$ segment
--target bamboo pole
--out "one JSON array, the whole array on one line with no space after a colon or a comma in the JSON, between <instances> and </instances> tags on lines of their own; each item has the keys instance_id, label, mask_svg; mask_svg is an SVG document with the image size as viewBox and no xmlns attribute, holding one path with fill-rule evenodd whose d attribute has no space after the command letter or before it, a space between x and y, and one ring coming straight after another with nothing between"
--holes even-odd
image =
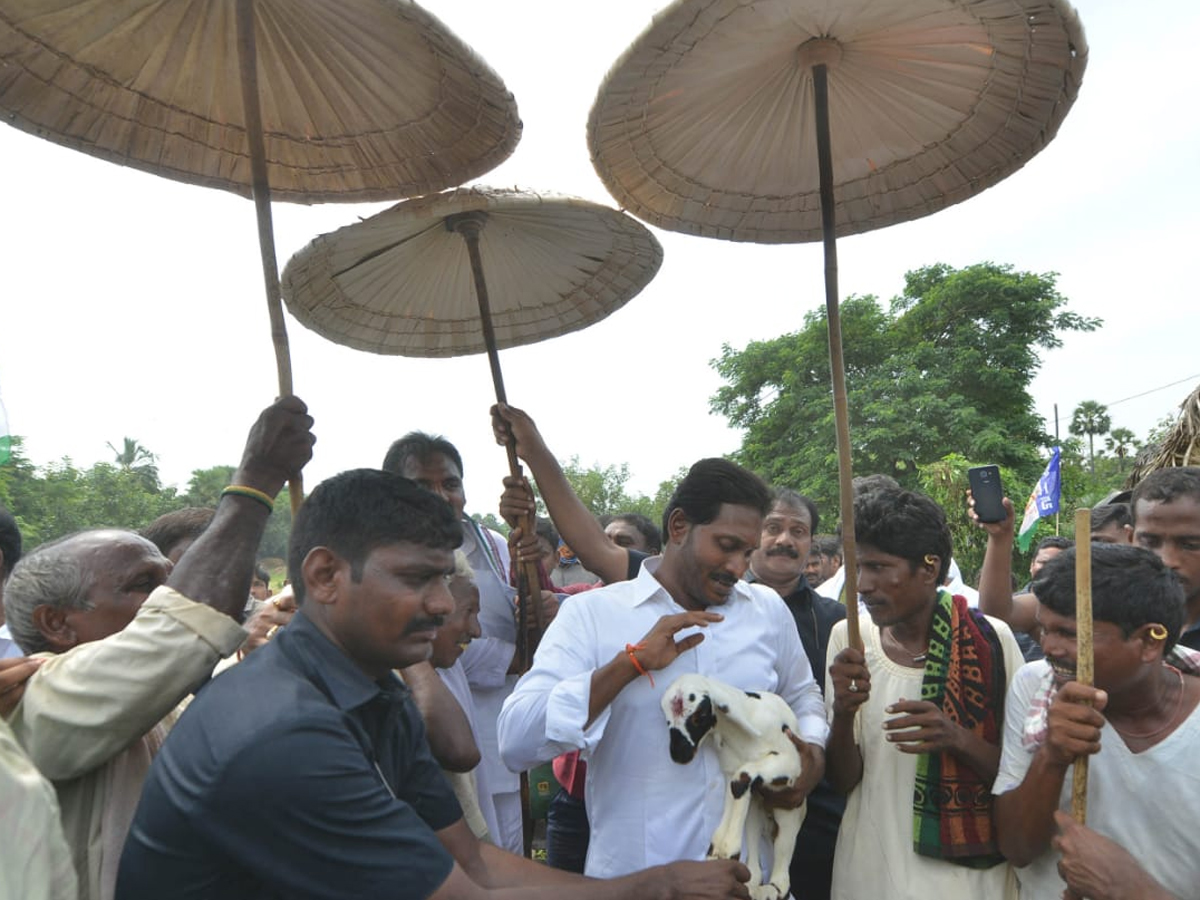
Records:
<instances>
[{"instance_id":1,"label":"bamboo pole","mask_svg":"<svg viewBox=\"0 0 1200 900\"><path fill-rule=\"evenodd\" d=\"M274 238L258 84L254 0L238 0L236 10L237 22L239 69L244 108L245 128L250 154L253 198L256 210L259 243L271 332L276 361L279 392L280 396L293 396L293 386L289 344L283 310ZM304 495L302 475L298 471L289 481L289 493L293 517L298 510Z\"/></svg>"},{"instance_id":2,"label":"bamboo pole","mask_svg":"<svg viewBox=\"0 0 1200 900\"><path fill-rule=\"evenodd\" d=\"M480 235L487 218L483 211L471 211L447 217L445 223L447 229L460 235L466 243L479 306L482 328L497 401L508 404L495 338L488 293L480 249ZM517 654L522 672L529 671L537 643L545 627L540 595L541 583L536 560L518 560L516 566L518 583L517 636ZM519 775L519 789L522 814L524 856L532 858L533 821L528 771ZM516 478L524 477L516 452L515 439L510 434L506 447L511 474ZM530 512L518 523L526 537L536 534L534 515ZM534 617L534 633L530 632L529 612L532 608Z\"/></svg>"},{"instance_id":3,"label":"bamboo pole","mask_svg":"<svg viewBox=\"0 0 1200 900\"><path fill-rule=\"evenodd\" d=\"M827 64L820 63L813 66L814 99L825 266L825 292L836 429L845 585L844 590L849 645L861 651L863 647L859 624L856 569L857 561L854 526L852 467L848 415L848 407L838 293L838 271L831 143L828 109Z\"/></svg>"},{"instance_id":4,"label":"bamboo pole","mask_svg":"<svg viewBox=\"0 0 1200 900\"><path fill-rule=\"evenodd\" d=\"M1094 659L1093 636L1090 509L1078 509L1075 513L1076 581L1076 682L1091 687L1094 683ZM1086 824L1087 809L1088 757L1084 755L1076 758L1073 766L1072 817L1081 824Z\"/></svg>"}]
</instances>

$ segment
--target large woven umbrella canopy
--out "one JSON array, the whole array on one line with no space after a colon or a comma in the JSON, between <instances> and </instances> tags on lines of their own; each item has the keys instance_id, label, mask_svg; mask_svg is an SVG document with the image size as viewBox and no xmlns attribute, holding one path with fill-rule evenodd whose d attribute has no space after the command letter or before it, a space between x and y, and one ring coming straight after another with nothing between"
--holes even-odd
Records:
<instances>
[{"instance_id":1,"label":"large woven umbrella canopy","mask_svg":"<svg viewBox=\"0 0 1200 900\"><path fill-rule=\"evenodd\" d=\"M826 64L838 235L854 234L924 216L973 196L1020 168L1053 138L1077 94L1088 52L1077 14L1064 0L680 0L661 13L612 68L602 84L589 119L588 139L596 171L619 204L641 219L666 229L731 240L778 244L822 239L813 101L813 64Z\"/></svg>"},{"instance_id":2,"label":"large woven umbrella canopy","mask_svg":"<svg viewBox=\"0 0 1200 900\"><path fill-rule=\"evenodd\" d=\"M283 296L294 318L331 341L374 353L428 357L456 356L487 351L486 316L480 313L477 273L484 279L496 349L515 347L576 331L605 318L637 294L657 274L663 250L649 230L628 215L588 201L549 194L475 187L404 201L375 216L315 239L289 261L282 276ZM478 266L473 265L464 226L477 231Z\"/></svg>"},{"instance_id":3,"label":"large woven umbrella canopy","mask_svg":"<svg viewBox=\"0 0 1200 900\"><path fill-rule=\"evenodd\" d=\"M253 180L250 150L239 54L238 6L251 15L258 64L250 70L257 85L268 180L273 198L292 202L365 201L415 196L459 184L492 169L512 152L522 132L514 101L499 78L434 16L404 0L0 0L0 109L9 124L74 149L177 180L251 195Z\"/></svg>"},{"instance_id":4,"label":"large woven umbrella canopy","mask_svg":"<svg viewBox=\"0 0 1200 900\"><path fill-rule=\"evenodd\" d=\"M296 319L334 342L376 353L431 357L455 356L487 351L497 400L507 402L497 350L566 334L605 318L641 291L661 267L662 247L644 226L623 213L579 199L538 193L477 187L402 202L380 214L317 239L290 260L282 277L283 296ZM527 668L536 642L527 639L527 610L534 609L538 634L544 625L540 603L536 602L537 563L529 560L518 567L518 651ZM514 441L507 448L511 475L521 475ZM535 528L531 514L521 526L528 535Z\"/></svg>"},{"instance_id":5,"label":"large woven umbrella canopy","mask_svg":"<svg viewBox=\"0 0 1200 900\"><path fill-rule=\"evenodd\" d=\"M826 303L836 428L849 642L862 649L857 620L852 474L848 408L840 322L836 238L920 217L970 197L1014 172L1052 138L1076 95L1087 55L1078 17L1064 0L675 0L632 45L605 78L589 118L588 137L595 167L616 200L633 214L665 228L708 237L766 243L824 241Z\"/></svg>"}]
</instances>

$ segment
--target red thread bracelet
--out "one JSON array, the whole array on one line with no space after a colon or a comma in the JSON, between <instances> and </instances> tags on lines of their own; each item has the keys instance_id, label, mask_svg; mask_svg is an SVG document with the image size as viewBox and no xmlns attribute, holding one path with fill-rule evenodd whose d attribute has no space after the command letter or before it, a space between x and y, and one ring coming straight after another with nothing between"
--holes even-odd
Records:
<instances>
[{"instance_id":1,"label":"red thread bracelet","mask_svg":"<svg viewBox=\"0 0 1200 900\"><path fill-rule=\"evenodd\" d=\"M645 649L645 643L631 644L626 643L625 650L633 665L640 675L647 677L650 683L651 687L654 687L654 682L651 673L644 668L635 655L635 651Z\"/></svg>"}]
</instances>

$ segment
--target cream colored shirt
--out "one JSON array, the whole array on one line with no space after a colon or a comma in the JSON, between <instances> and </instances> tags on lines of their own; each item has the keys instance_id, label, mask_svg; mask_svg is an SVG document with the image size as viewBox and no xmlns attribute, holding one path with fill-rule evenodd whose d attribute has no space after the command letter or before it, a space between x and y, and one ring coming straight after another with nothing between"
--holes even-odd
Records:
<instances>
[{"instance_id":1,"label":"cream colored shirt","mask_svg":"<svg viewBox=\"0 0 1200 900\"><path fill-rule=\"evenodd\" d=\"M23 697L9 719L13 733L42 774L53 782L61 809L63 827L79 879L79 896L88 900L112 900L119 858L151 762L173 722L175 706L204 682L220 659L230 654L246 639L246 631L230 617L163 586L153 591L127 628L103 640L83 644L59 655L40 654L48 659L29 680Z\"/></svg>"},{"instance_id":2,"label":"cream colored shirt","mask_svg":"<svg viewBox=\"0 0 1200 900\"><path fill-rule=\"evenodd\" d=\"M77 878L62 830L58 803L52 786L39 773L20 748L8 726L0 718L0 861L0 897L27 900L73 900L77 895Z\"/></svg>"},{"instance_id":3,"label":"cream colored shirt","mask_svg":"<svg viewBox=\"0 0 1200 900\"><path fill-rule=\"evenodd\" d=\"M883 722L894 717L885 708L901 699L920 700L923 669L901 666L885 656L880 640L880 632L867 613L859 619L871 684L870 696L854 719L855 740L863 756L863 779L849 793L835 852L832 889L833 900L866 900L870 898L908 900L1016 900L1016 879L1008 862L982 871L919 855L913 850L913 795L918 755L900 752L895 745L884 740ZM1007 624L989 617L1003 648L1006 684L1025 662ZM848 644L845 620L834 625L827 653L828 665ZM827 673L825 699L831 721L834 691Z\"/></svg>"}]
</instances>

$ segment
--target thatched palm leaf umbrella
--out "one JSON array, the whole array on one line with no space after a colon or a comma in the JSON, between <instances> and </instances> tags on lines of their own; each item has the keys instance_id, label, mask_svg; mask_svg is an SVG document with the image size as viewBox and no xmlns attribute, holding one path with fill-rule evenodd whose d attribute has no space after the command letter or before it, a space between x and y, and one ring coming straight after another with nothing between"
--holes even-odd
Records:
<instances>
[{"instance_id":1,"label":"thatched palm leaf umbrella","mask_svg":"<svg viewBox=\"0 0 1200 900\"><path fill-rule=\"evenodd\" d=\"M545 193L472 187L405 201L377 215L315 239L289 261L283 275L283 293L291 313L303 324L332 341L371 353L442 358L487 352L498 402L508 402L497 351L577 331L608 316L635 296L658 273L663 249L647 229L630 216L587 201ZM531 606L540 617L540 606L531 600L538 585L535 566L522 574L522 617ZM513 444L507 447L511 474L522 474ZM523 648L527 663L532 654L532 643ZM525 534L533 534L532 520L524 525Z\"/></svg>"},{"instance_id":2,"label":"thatched palm leaf umbrella","mask_svg":"<svg viewBox=\"0 0 1200 900\"><path fill-rule=\"evenodd\" d=\"M1086 60L1086 47L1075 11L1063 0L679 0L660 13L606 75L589 118L589 144L599 176L623 208L661 228L728 240L773 243L824 240L826 296L835 407L851 642L858 647L850 447L837 289L836 238L921 217L972 196L1013 173L1052 139L1076 95Z\"/></svg>"},{"instance_id":3,"label":"thatched palm leaf umbrella","mask_svg":"<svg viewBox=\"0 0 1200 900\"><path fill-rule=\"evenodd\" d=\"M8 124L71 148L180 181L228 190L255 199L265 282L281 394L292 394L291 364L279 290L269 199L303 203L394 199L420 195L465 182L499 164L515 148L521 129L513 99L497 76L438 20L408 0L31 0L0 0L0 107ZM293 503L302 491L293 485Z\"/></svg>"}]
</instances>

